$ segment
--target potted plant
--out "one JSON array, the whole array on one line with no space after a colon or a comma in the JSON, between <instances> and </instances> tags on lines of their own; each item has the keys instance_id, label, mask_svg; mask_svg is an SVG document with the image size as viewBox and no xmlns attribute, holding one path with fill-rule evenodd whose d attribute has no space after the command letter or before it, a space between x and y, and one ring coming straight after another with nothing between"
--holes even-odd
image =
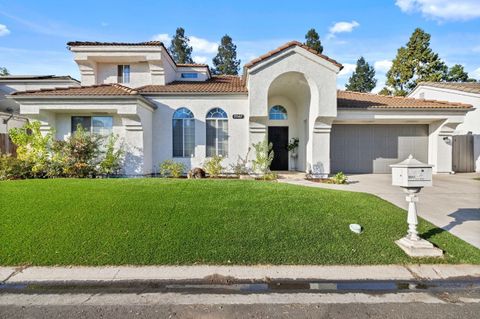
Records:
<instances>
[{"instance_id":1,"label":"potted plant","mask_svg":"<svg viewBox=\"0 0 480 319\"><path fill-rule=\"evenodd\" d=\"M287 149L290 153L291 158L292 156L293 162L292 169L295 170L296 168L296 160L298 156L297 150L299 145L299 139L297 138L291 138L290 142L287 146Z\"/></svg>"}]
</instances>

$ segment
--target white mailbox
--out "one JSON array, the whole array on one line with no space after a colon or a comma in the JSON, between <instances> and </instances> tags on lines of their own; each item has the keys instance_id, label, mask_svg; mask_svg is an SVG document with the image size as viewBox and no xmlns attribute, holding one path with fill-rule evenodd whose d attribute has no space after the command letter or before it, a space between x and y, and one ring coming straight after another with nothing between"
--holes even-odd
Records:
<instances>
[{"instance_id":1,"label":"white mailbox","mask_svg":"<svg viewBox=\"0 0 480 319\"><path fill-rule=\"evenodd\" d=\"M419 188L427 186L432 186L432 169L433 165L426 164L414 159L411 154L407 159L397 164L389 165L392 169L392 185L407 188Z\"/></svg>"}]
</instances>

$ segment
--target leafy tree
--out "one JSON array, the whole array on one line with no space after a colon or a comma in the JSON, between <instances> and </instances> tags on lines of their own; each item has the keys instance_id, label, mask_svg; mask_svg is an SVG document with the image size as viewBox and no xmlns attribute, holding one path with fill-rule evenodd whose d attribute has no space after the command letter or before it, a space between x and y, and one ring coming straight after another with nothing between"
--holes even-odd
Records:
<instances>
[{"instance_id":1,"label":"leafy tree","mask_svg":"<svg viewBox=\"0 0 480 319\"><path fill-rule=\"evenodd\" d=\"M394 95L405 96L416 86L418 82L422 82L426 81L437 82L445 80L447 75L447 67L444 62L440 59L437 53L434 53L430 47L430 35L418 27L411 36L406 46L398 49L397 55L393 61L391 69L387 73L387 84L392 90Z\"/></svg>"},{"instance_id":2,"label":"leafy tree","mask_svg":"<svg viewBox=\"0 0 480 319\"><path fill-rule=\"evenodd\" d=\"M0 76L3 76L10 75L10 74L7 68L3 67L0 67Z\"/></svg>"},{"instance_id":3,"label":"leafy tree","mask_svg":"<svg viewBox=\"0 0 480 319\"><path fill-rule=\"evenodd\" d=\"M193 60L191 56L192 52L192 48L189 44L189 38L185 36L185 30L180 27L176 29L176 33L172 40L171 39L171 44L169 48L169 51L173 58L176 63L193 63Z\"/></svg>"},{"instance_id":4,"label":"leafy tree","mask_svg":"<svg viewBox=\"0 0 480 319\"><path fill-rule=\"evenodd\" d=\"M375 71L374 67L369 65L369 63L365 61L364 57L360 57L357 61L356 69L355 70L349 79L347 84L346 89L350 91L363 92L371 92L375 88L377 81L375 78Z\"/></svg>"},{"instance_id":5,"label":"leafy tree","mask_svg":"<svg viewBox=\"0 0 480 319\"><path fill-rule=\"evenodd\" d=\"M383 87L382 90L381 90L377 93L380 95L392 95L392 93L387 87Z\"/></svg>"},{"instance_id":6,"label":"leafy tree","mask_svg":"<svg viewBox=\"0 0 480 319\"><path fill-rule=\"evenodd\" d=\"M221 44L218 48L218 53L213 59L214 70L212 71L216 74L238 75L239 67L241 61L237 58L236 45L232 42L232 38L228 35L224 35L221 40Z\"/></svg>"},{"instance_id":7,"label":"leafy tree","mask_svg":"<svg viewBox=\"0 0 480 319\"><path fill-rule=\"evenodd\" d=\"M459 64L456 64L450 68L448 72L446 81L449 82L476 82L476 79L470 78L467 72L465 71L463 66Z\"/></svg>"},{"instance_id":8,"label":"leafy tree","mask_svg":"<svg viewBox=\"0 0 480 319\"><path fill-rule=\"evenodd\" d=\"M324 52L323 51L323 47L321 43L320 38L318 34L314 28L312 28L306 33L305 38L306 40L304 44L309 47L315 50L320 53Z\"/></svg>"}]
</instances>

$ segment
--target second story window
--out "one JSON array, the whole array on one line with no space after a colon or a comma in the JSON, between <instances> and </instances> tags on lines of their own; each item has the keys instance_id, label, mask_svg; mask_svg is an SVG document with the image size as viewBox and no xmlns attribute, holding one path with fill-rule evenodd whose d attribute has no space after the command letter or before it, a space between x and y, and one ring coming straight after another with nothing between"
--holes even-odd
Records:
<instances>
[{"instance_id":1,"label":"second story window","mask_svg":"<svg viewBox=\"0 0 480 319\"><path fill-rule=\"evenodd\" d=\"M129 83L130 81L130 65L118 65L118 70L117 75L118 83Z\"/></svg>"},{"instance_id":2,"label":"second story window","mask_svg":"<svg viewBox=\"0 0 480 319\"><path fill-rule=\"evenodd\" d=\"M196 73L181 73L181 78L191 79L198 78L198 74Z\"/></svg>"}]
</instances>

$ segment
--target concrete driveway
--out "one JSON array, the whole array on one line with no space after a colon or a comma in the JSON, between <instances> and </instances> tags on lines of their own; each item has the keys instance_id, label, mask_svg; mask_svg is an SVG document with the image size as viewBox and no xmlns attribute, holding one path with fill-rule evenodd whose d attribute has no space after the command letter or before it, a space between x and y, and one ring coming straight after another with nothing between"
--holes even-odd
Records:
<instances>
[{"instance_id":1,"label":"concrete driveway","mask_svg":"<svg viewBox=\"0 0 480 319\"><path fill-rule=\"evenodd\" d=\"M473 178L480 178L480 174L470 173L467 174L443 175L434 175L433 182L433 187L424 188L419 195L418 214L435 225L448 231L480 249L480 181ZM350 185L333 185L309 182L299 179L287 179L279 181L308 186L370 193L378 196L406 210L407 204L402 188L391 186L391 175L386 174L349 175Z\"/></svg>"}]
</instances>

